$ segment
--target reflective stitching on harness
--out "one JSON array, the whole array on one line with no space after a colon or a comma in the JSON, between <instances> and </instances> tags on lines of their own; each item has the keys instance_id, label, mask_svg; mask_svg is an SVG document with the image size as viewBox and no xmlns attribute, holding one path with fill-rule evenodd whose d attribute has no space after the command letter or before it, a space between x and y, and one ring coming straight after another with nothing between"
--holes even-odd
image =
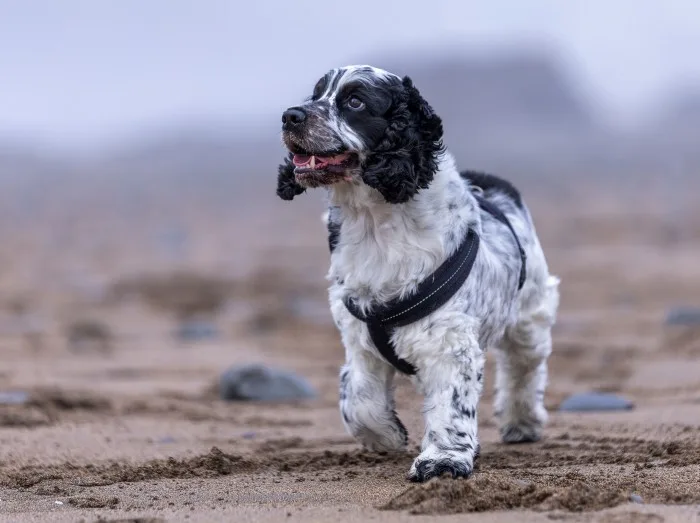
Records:
<instances>
[{"instance_id":1,"label":"reflective stitching on harness","mask_svg":"<svg viewBox=\"0 0 700 523\"><path fill-rule=\"evenodd\" d=\"M384 305L384 313L389 313L398 309L402 301L411 301L420 298L416 303L387 317L382 318L382 311L365 315L348 295L343 300L350 314L367 325L371 340L382 357L400 372L409 375L415 375L417 370L412 364L398 357L394 345L391 340L391 333L394 328L410 324L424 318L445 304L456 294L470 273L478 252L480 240L479 235L469 226L464 241L470 245L461 244L453 254L430 276L417 285L414 295L402 300L394 300ZM476 194L476 199L482 209L507 226L513 236L521 256L521 268L518 289L521 289L526 278L526 254L514 229L503 211L488 200ZM328 226L330 252L334 251L339 239L341 224L332 221L329 213ZM449 276L442 275L453 263L460 263ZM405 320L397 319L412 311L416 311ZM430 289L431 284L439 284L436 288ZM430 292L420 299L421 293ZM460 275L460 281L455 280L456 275ZM457 260L461 255L462 261Z\"/></svg>"},{"instance_id":2,"label":"reflective stitching on harness","mask_svg":"<svg viewBox=\"0 0 700 523\"><path fill-rule=\"evenodd\" d=\"M385 323L390 320L398 317L408 312L421 304L430 298L435 294L440 291L442 287L446 285L457 275L461 268L468 260L474 245L474 243L471 243L468 251L464 259L456 269L452 275L438 287L434 290L428 295L418 302L412 306L396 314L379 321L381 323Z\"/></svg>"}]
</instances>

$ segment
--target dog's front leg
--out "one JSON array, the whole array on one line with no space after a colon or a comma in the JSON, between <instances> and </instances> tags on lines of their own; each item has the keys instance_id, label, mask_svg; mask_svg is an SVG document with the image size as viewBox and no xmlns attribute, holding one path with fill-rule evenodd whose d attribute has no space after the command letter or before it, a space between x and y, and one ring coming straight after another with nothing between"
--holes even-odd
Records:
<instances>
[{"instance_id":1,"label":"dog's front leg","mask_svg":"<svg viewBox=\"0 0 700 523\"><path fill-rule=\"evenodd\" d=\"M434 347L431 357L423 357L419 363L416 381L425 396L424 412L426 428L422 444L422 452L415 460L409 472L409 480L421 482L446 473L454 478L470 476L473 470L474 460L479 451L477 432L477 408L482 389L484 361L484 355L477 342L472 336L466 336L461 341L462 347L441 347L436 355Z\"/></svg>"},{"instance_id":2,"label":"dog's front leg","mask_svg":"<svg viewBox=\"0 0 700 523\"><path fill-rule=\"evenodd\" d=\"M387 451L403 449L406 445L408 437L407 431L395 412L393 384L394 369L387 363L368 351L360 349L356 352L348 351L347 364L343 366L340 377L340 409L345 427L365 448L375 451Z\"/></svg>"}]
</instances>

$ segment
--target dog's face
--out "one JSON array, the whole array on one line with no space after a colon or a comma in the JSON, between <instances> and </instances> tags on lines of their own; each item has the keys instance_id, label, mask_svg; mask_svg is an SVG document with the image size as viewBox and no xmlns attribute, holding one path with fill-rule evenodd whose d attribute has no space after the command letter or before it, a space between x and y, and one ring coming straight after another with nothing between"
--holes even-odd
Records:
<instances>
[{"instance_id":1,"label":"dog's face","mask_svg":"<svg viewBox=\"0 0 700 523\"><path fill-rule=\"evenodd\" d=\"M387 113L392 104L394 91L402 86L400 78L380 70L368 67L334 69L318 80L311 96L305 104L287 109L282 115L283 142L291 153L297 182L304 187L314 187L346 181L359 169L361 159L376 145L388 126Z\"/></svg>"},{"instance_id":2,"label":"dog's face","mask_svg":"<svg viewBox=\"0 0 700 523\"><path fill-rule=\"evenodd\" d=\"M437 168L437 158L442 149L442 123L409 80L370 66L350 66L332 70L318 80L310 98L301 105L287 109L282 115L282 137L290 154L279 170L277 194L287 201L309 188L345 183L364 183L376 189L391 203L401 203L406 201L421 188L427 187Z\"/></svg>"}]
</instances>

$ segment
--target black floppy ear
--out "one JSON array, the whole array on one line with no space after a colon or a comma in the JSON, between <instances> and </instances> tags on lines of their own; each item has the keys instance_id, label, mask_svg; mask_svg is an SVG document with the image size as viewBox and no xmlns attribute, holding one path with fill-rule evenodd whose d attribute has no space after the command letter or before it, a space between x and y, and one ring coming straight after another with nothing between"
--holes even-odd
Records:
<instances>
[{"instance_id":1,"label":"black floppy ear","mask_svg":"<svg viewBox=\"0 0 700 523\"><path fill-rule=\"evenodd\" d=\"M427 188L433 178L438 167L438 157L444 150L442 139L443 131L441 119L435 114L432 108L422 97L410 78L404 76L401 86L397 88L388 118L389 124L380 142L366 158L364 164L363 181L380 192L388 203L403 203L409 200L421 189Z\"/></svg>"},{"instance_id":2,"label":"black floppy ear","mask_svg":"<svg viewBox=\"0 0 700 523\"><path fill-rule=\"evenodd\" d=\"M419 91L413 84L412 80L407 76L403 78L402 83L408 94L408 106L416 121L417 129L427 148L426 153L437 155L443 148L442 142L443 132L442 120L428 103L421 95Z\"/></svg>"},{"instance_id":3,"label":"black floppy ear","mask_svg":"<svg viewBox=\"0 0 700 523\"><path fill-rule=\"evenodd\" d=\"M278 169L277 188L277 194L281 199L291 201L295 197L303 193L306 189L297 183L295 178L294 171L295 168L292 161L293 155L291 152L286 159L285 157L284 163L280 165Z\"/></svg>"}]
</instances>

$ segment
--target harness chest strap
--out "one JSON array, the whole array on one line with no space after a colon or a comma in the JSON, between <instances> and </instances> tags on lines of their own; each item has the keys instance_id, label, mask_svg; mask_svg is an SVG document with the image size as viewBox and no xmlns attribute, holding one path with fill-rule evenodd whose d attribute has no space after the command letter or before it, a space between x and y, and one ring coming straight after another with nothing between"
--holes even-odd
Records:
<instances>
[{"instance_id":1,"label":"harness chest strap","mask_svg":"<svg viewBox=\"0 0 700 523\"><path fill-rule=\"evenodd\" d=\"M469 228L461 245L435 272L418 285L415 292L409 297L401 300L397 299L375 308L369 316L364 314L348 296L344 300L345 306L354 317L366 323L371 339L382 356L400 372L413 376L417 371L412 364L398 357L391 341L391 334L394 328L408 325L427 316L441 307L460 289L470 273L477 255L480 241L479 235L473 229ZM497 207L481 197L477 197L480 206L508 227L515 238L521 257L521 267L518 290L523 287L526 274L526 260L525 253L514 230L506 216ZM340 224L328 220L329 250L333 252L337 244L340 230Z\"/></svg>"}]
</instances>

